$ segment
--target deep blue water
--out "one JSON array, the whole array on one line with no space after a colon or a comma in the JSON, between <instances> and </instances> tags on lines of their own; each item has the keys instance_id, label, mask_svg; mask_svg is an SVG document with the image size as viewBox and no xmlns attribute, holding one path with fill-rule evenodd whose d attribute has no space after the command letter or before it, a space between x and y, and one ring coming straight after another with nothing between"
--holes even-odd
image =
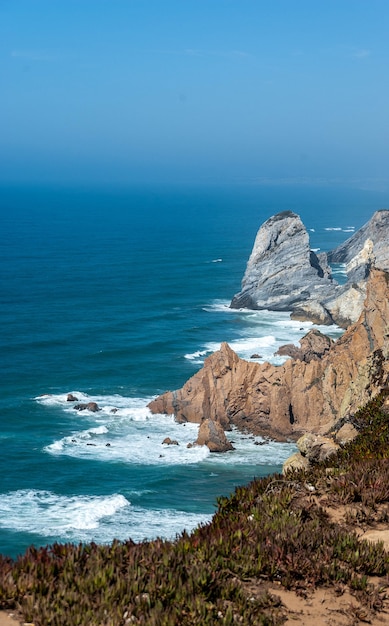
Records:
<instances>
[{"instance_id":1,"label":"deep blue water","mask_svg":"<svg viewBox=\"0 0 389 626\"><path fill-rule=\"evenodd\" d=\"M237 451L213 456L200 448L187 449L185 444L196 439L195 425L177 426L170 417L151 416L145 407L149 399L160 392L180 387L200 366L205 356L226 340L245 358L257 351L268 360L280 344L298 340L310 325L290 322L287 314L230 311L226 306L239 287L257 230L263 221L276 212L290 209L300 214L310 233L312 247L324 250L336 246L370 218L373 211L388 205L387 195L359 190L241 186L201 188L161 187L118 189L0 188L0 299L1 452L0 461L0 552L15 556L32 543L42 545L56 541L109 541L114 538L171 536L210 518L218 495L225 494L256 476L279 470L284 459L292 452L292 444L254 445L254 440L232 432ZM81 400L96 400L102 409L99 413L77 412L65 397L70 391ZM160 443L166 435L179 440L180 446L167 448Z\"/></svg>"}]
</instances>

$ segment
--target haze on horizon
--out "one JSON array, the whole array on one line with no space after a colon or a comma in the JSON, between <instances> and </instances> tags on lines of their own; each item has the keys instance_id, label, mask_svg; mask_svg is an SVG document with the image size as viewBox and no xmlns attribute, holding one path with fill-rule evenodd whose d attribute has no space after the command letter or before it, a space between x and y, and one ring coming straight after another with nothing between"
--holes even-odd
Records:
<instances>
[{"instance_id":1,"label":"haze on horizon","mask_svg":"<svg viewBox=\"0 0 389 626\"><path fill-rule=\"evenodd\" d=\"M389 75L388 0L275 0L271 2L263 0L93 0L0 0L0 182L72 183L207 182L326 181L389 189Z\"/></svg>"}]
</instances>

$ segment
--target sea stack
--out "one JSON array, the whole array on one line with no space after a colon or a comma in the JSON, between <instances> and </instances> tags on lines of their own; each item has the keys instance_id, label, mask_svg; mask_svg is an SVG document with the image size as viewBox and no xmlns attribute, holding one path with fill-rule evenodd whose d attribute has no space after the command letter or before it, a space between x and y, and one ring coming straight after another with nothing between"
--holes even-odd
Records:
<instances>
[{"instance_id":1,"label":"sea stack","mask_svg":"<svg viewBox=\"0 0 389 626\"><path fill-rule=\"evenodd\" d=\"M317 256L310 248L309 237L306 229L298 215L290 211L285 211L270 218L262 225L257 234L252 252L248 261L246 271L243 278L241 291L235 295L231 303L231 308L268 309L279 311L290 311L297 305L313 297L317 298L318 289L323 297L333 294L335 284L332 279L325 255Z\"/></svg>"},{"instance_id":2,"label":"sea stack","mask_svg":"<svg viewBox=\"0 0 389 626\"><path fill-rule=\"evenodd\" d=\"M366 295L366 284L372 267L389 271L389 210L381 210L375 212L370 220L341 246L328 253L323 252L317 255L310 249L309 236L299 216L289 211L282 212L268 219L259 230L243 278L241 291L235 295L231 303L231 308L267 309L277 311L290 311L292 319L322 324L336 324L344 328L355 322L361 313ZM347 283L341 286L332 278L329 263L344 263L347 276Z\"/></svg>"}]
</instances>

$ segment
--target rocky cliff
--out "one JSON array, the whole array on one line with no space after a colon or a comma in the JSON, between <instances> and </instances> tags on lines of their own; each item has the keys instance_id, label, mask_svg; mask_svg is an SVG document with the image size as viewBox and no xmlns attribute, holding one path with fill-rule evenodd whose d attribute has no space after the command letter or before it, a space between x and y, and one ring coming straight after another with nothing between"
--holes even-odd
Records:
<instances>
[{"instance_id":1,"label":"rocky cliff","mask_svg":"<svg viewBox=\"0 0 389 626\"><path fill-rule=\"evenodd\" d=\"M389 272L389 210L379 210L374 213L370 221L357 231L354 235L341 245L327 254L329 263L345 263L347 275L349 280L358 281L368 277L371 265Z\"/></svg>"},{"instance_id":2,"label":"rocky cliff","mask_svg":"<svg viewBox=\"0 0 389 626\"><path fill-rule=\"evenodd\" d=\"M389 211L383 210L375 212L370 221L341 246L328 254L324 253L317 255L310 249L308 234L298 215L288 211L272 217L264 223L258 232L242 283L242 290L235 295L231 303L231 308L269 309L274 310L290 310L293 319L310 320L315 323L328 324L335 323L344 328L357 320L361 312L366 294L366 282L372 266L389 271ZM348 279L346 285L339 285L331 276L331 271L328 263L344 263Z\"/></svg>"},{"instance_id":3,"label":"rocky cliff","mask_svg":"<svg viewBox=\"0 0 389 626\"><path fill-rule=\"evenodd\" d=\"M290 211L285 211L274 216L267 220L258 231L242 283L242 290L232 299L231 308L265 309L289 311L297 304L309 299L320 290L324 297L332 295L335 284L331 278L329 269L324 258L319 259L317 255L310 249L309 236L299 216Z\"/></svg>"},{"instance_id":4,"label":"rocky cliff","mask_svg":"<svg viewBox=\"0 0 389 626\"><path fill-rule=\"evenodd\" d=\"M151 412L174 414L177 420L201 423L205 418L220 422L226 431L234 424L240 429L278 439L296 439L305 431L324 434L352 414L389 383L389 274L384 271L372 268L369 276L365 305L357 322L350 326L341 338L335 343L320 340L319 345L312 337L301 342L301 352L280 366L274 366L268 363L260 364L243 360L226 344L205 360L204 367L191 378L180 390L163 394L149 404ZM314 356L309 358L303 356L308 351Z\"/></svg>"}]
</instances>

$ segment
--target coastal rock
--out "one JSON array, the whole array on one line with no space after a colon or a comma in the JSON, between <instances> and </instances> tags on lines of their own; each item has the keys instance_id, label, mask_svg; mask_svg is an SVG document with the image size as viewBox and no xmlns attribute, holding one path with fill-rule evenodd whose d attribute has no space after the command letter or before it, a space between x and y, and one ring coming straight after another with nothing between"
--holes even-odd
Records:
<instances>
[{"instance_id":1,"label":"coastal rock","mask_svg":"<svg viewBox=\"0 0 389 626\"><path fill-rule=\"evenodd\" d=\"M389 272L389 210L382 210L374 213L370 221L343 244L331 252L315 254L310 248L308 234L298 215L288 211L276 215L267 220L259 230L243 278L241 292L235 295L230 306L236 308L283 310L291 311L292 319L322 324L336 324L345 329L357 320L362 310L366 292L366 281L373 266ZM341 286L332 278L329 263L344 263L347 275L347 283Z\"/></svg>"},{"instance_id":2,"label":"coastal rock","mask_svg":"<svg viewBox=\"0 0 389 626\"><path fill-rule=\"evenodd\" d=\"M356 282L367 278L373 265L377 268L389 272L389 210L379 210L374 213L371 219L350 238L327 255L329 263L342 263L346 264L346 270L349 280Z\"/></svg>"},{"instance_id":3,"label":"coastal rock","mask_svg":"<svg viewBox=\"0 0 389 626\"><path fill-rule=\"evenodd\" d=\"M325 460L337 452L340 446L331 438L313 434L314 433L306 433L297 441L297 445L302 456L307 458L309 464L317 463Z\"/></svg>"},{"instance_id":4,"label":"coastal rock","mask_svg":"<svg viewBox=\"0 0 389 626\"><path fill-rule=\"evenodd\" d=\"M357 283L349 282L337 289L334 296L324 301L323 305L329 313L333 322L342 328L346 328L357 320L362 310L366 295L366 281L364 280Z\"/></svg>"},{"instance_id":5,"label":"coastal rock","mask_svg":"<svg viewBox=\"0 0 389 626\"><path fill-rule=\"evenodd\" d=\"M283 475L293 470L308 469L310 466L309 460L305 457L299 452L296 453L287 458L283 465Z\"/></svg>"},{"instance_id":6,"label":"coastal rock","mask_svg":"<svg viewBox=\"0 0 389 626\"><path fill-rule=\"evenodd\" d=\"M389 274L373 268L368 281L365 305L359 318L329 349L320 359L314 358L308 362L297 359L288 359L283 365L277 366L266 363L249 362L242 359L224 342L220 349L205 360L203 368L198 372L179 390L163 394L150 403L149 407L152 412L174 414L179 421L201 422L202 417L219 422L225 431L235 424L240 430L280 440L296 439L307 431L325 435L341 419L355 412L389 383Z\"/></svg>"},{"instance_id":7,"label":"coastal rock","mask_svg":"<svg viewBox=\"0 0 389 626\"><path fill-rule=\"evenodd\" d=\"M78 404L73 407L74 409L79 411L88 410L92 412L97 412L101 410L97 403L95 402L91 402L87 403L82 403Z\"/></svg>"},{"instance_id":8,"label":"coastal rock","mask_svg":"<svg viewBox=\"0 0 389 626\"><path fill-rule=\"evenodd\" d=\"M299 451L287 458L283 465L283 475L293 470L308 469L315 464L326 460L335 454L336 454L340 447L334 440L328 437L317 436L312 433L305 433L297 442Z\"/></svg>"},{"instance_id":9,"label":"coastal rock","mask_svg":"<svg viewBox=\"0 0 389 626\"><path fill-rule=\"evenodd\" d=\"M72 402L74 401L78 402L78 398L73 395L74 394L68 393L67 396L67 400L68 402Z\"/></svg>"},{"instance_id":10,"label":"coastal rock","mask_svg":"<svg viewBox=\"0 0 389 626\"><path fill-rule=\"evenodd\" d=\"M318 360L322 358L330 349L334 343L333 340L316 329L312 330L300 340L300 348L291 343L280 347L276 354L282 356L288 356L308 363L313 359Z\"/></svg>"},{"instance_id":11,"label":"coastal rock","mask_svg":"<svg viewBox=\"0 0 389 626\"><path fill-rule=\"evenodd\" d=\"M304 302L317 294L319 288L322 297L329 296L333 293L334 284L331 278L327 263L324 256L319 257L310 249L308 234L299 216L291 211L285 211L268 219L259 230L250 256L242 283L242 290L235 295L231 303L231 308L267 309L282 311L289 311L298 303Z\"/></svg>"},{"instance_id":12,"label":"coastal rock","mask_svg":"<svg viewBox=\"0 0 389 626\"><path fill-rule=\"evenodd\" d=\"M162 444L170 445L174 445L178 446L179 444L177 440L173 440L169 437L166 437L162 442Z\"/></svg>"},{"instance_id":13,"label":"coastal rock","mask_svg":"<svg viewBox=\"0 0 389 626\"><path fill-rule=\"evenodd\" d=\"M211 452L223 452L234 449L233 445L228 440L220 423L210 419L204 419L200 425L197 439L195 443L198 445L206 445Z\"/></svg>"}]
</instances>

